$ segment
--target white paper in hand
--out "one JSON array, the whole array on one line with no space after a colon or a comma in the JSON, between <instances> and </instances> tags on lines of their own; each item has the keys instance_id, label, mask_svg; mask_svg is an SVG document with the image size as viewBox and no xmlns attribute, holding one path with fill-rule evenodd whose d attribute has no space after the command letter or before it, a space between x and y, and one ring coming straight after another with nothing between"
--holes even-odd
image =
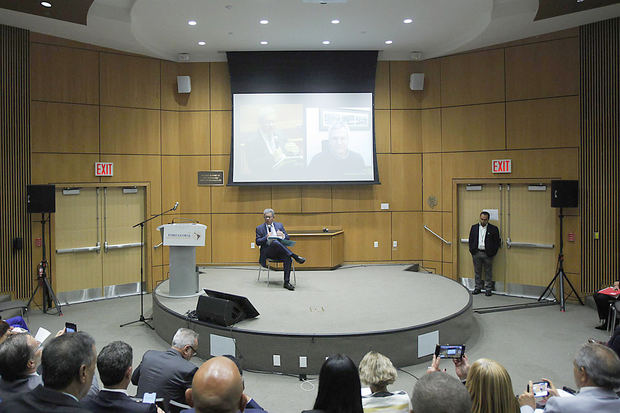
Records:
<instances>
[{"instance_id":1,"label":"white paper in hand","mask_svg":"<svg viewBox=\"0 0 620 413\"><path fill-rule=\"evenodd\" d=\"M37 332L35 336L35 340L36 340L41 343L42 343L51 335L50 331L47 330L41 327L40 327Z\"/></svg>"},{"instance_id":2,"label":"white paper in hand","mask_svg":"<svg viewBox=\"0 0 620 413\"><path fill-rule=\"evenodd\" d=\"M143 398L143 403L150 404L154 404L156 401L156 393L154 392L152 393L144 393Z\"/></svg>"}]
</instances>

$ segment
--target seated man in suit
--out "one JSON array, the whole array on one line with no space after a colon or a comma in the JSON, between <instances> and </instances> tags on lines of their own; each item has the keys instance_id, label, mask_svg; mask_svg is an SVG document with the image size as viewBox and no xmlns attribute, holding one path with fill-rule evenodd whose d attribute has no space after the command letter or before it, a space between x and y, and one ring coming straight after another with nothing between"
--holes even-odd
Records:
<instances>
[{"instance_id":1,"label":"seated man in suit","mask_svg":"<svg viewBox=\"0 0 620 413\"><path fill-rule=\"evenodd\" d=\"M27 393L22 393L0 404L0 412L21 413L52 413L56 412L71 413L86 413L90 411L80 405L79 400L86 395L90 387L96 367L96 352L93 338L85 332L75 332L61 335L51 340L43 350L41 363L43 368L42 380L44 384Z\"/></svg>"},{"instance_id":2,"label":"seated man in suit","mask_svg":"<svg viewBox=\"0 0 620 413\"><path fill-rule=\"evenodd\" d=\"M43 382L41 377L36 371L41 359L40 343L33 337L29 333L10 335L0 347L0 399L4 400L16 394L31 391Z\"/></svg>"},{"instance_id":3,"label":"seated man in suit","mask_svg":"<svg viewBox=\"0 0 620 413\"><path fill-rule=\"evenodd\" d=\"M620 387L620 359L614 351L603 345L596 343L587 343L580 348L575 357L573 364L575 382L580 391L575 397L549 397L544 410L547 413L576 413L580 412L615 413L620 412L620 399L613 390ZM533 393L526 391L518 398L521 406L521 413L529 413L535 410L535 399ZM557 390L550 381L550 395L558 396ZM533 387L530 380L529 389Z\"/></svg>"},{"instance_id":4,"label":"seated man in suit","mask_svg":"<svg viewBox=\"0 0 620 413\"><path fill-rule=\"evenodd\" d=\"M133 384L138 386L137 397L143 397L145 392L151 393L155 392L158 398L162 398L167 402L171 400L181 403L185 403L185 391L190 387L194 375L198 367L189 361L197 353L198 341L198 332L185 328L179 328L173 338L171 348L165 351L150 350L145 353L140 364L133 373L131 380Z\"/></svg>"},{"instance_id":5,"label":"seated man in suit","mask_svg":"<svg viewBox=\"0 0 620 413\"><path fill-rule=\"evenodd\" d=\"M268 258L279 259L283 260L284 274L284 282L283 287L293 292L294 287L290 282L290 272L293 259L300 264L304 263L306 259L297 255L276 239L269 239L269 237L276 237L288 240L289 237L284 228L283 224L274 221L275 217L275 213L273 209L269 208L264 210L263 214L265 223L256 227L256 245L260 246L260 253L259 262L263 267L267 267L266 260Z\"/></svg>"},{"instance_id":6,"label":"seated man in suit","mask_svg":"<svg viewBox=\"0 0 620 413\"><path fill-rule=\"evenodd\" d=\"M131 399L127 394L127 388L131 380L133 355L131 346L124 342L120 341L114 341L103 348L100 352L97 358L97 367L104 389L94 396L88 396L80 402L83 406L94 413L109 413L117 412L142 413L163 413L163 410L157 408L155 404L147 404L138 402Z\"/></svg>"},{"instance_id":7,"label":"seated man in suit","mask_svg":"<svg viewBox=\"0 0 620 413\"><path fill-rule=\"evenodd\" d=\"M412 411L416 413L467 413L471 412L471 399L466 387L457 379L442 371L431 371L421 377L414 386L411 398Z\"/></svg>"}]
</instances>

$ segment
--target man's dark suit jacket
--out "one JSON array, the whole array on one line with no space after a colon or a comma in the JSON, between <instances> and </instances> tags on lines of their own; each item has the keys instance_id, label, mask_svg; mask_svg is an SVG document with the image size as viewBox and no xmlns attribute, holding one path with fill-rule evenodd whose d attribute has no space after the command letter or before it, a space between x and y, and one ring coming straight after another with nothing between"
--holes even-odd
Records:
<instances>
[{"instance_id":1,"label":"man's dark suit jacket","mask_svg":"<svg viewBox=\"0 0 620 413\"><path fill-rule=\"evenodd\" d=\"M174 400L181 403L185 403L185 390L191 387L192 383L193 377L198 368L192 363L182 358L181 354L176 350L171 348L166 351L160 351L150 350L145 353L140 364L134 371L131 381L133 384L138 386L137 393L138 398L142 398L145 392L156 392L158 398L160 397L167 401Z\"/></svg>"},{"instance_id":2,"label":"man's dark suit jacket","mask_svg":"<svg viewBox=\"0 0 620 413\"><path fill-rule=\"evenodd\" d=\"M487 256L492 257L496 255L498 250L500 246L500 240L499 229L495 226L487 222L487 231L485 239L485 252ZM474 224L471 228L469 238L469 249L471 254L474 255L478 250L478 242L479 224Z\"/></svg>"},{"instance_id":3,"label":"man's dark suit jacket","mask_svg":"<svg viewBox=\"0 0 620 413\"><path fill-rule=\"evenodd\" d=\"M156 413L156 405L141 403L133 400L124 393L109 391L103 389L95 397L88 397L80 401L83 407L94 413L112 413L117 412L140 413Z\"/></svg>"},{"instance_id":4,"label":"man's dark suit jacket","mask_svg":"<svg viewBox=\"0 0 620 413\"><path fill-rule=\"evenodd\" d=\"M40 385L30 392L20 394L8 400L4 401L0 404L0 412L5 413L76 413L89 413L90 411L81 406L79 402L67 395Z\"/></svg>"},{"instance_id":5,"label":"man's dark suit jacket","mask_svg":"<svg viewBox=\"0 0 620 413\"><path fill-rule=\"evenodd\" d=\"M0 378L0 399L4 400L14 396L20 393L23 393L31 391L39 385L43 384L41 376L37 374L33 374L23 378L12 381L6 381Z\"/></svg>"},{"instance_id":6,"label":"man's dark suit jacket","mask_svg":"<svg viewBox=\"0 0 620 413\"><path fill-rule=\"evenodd\" d=\"M256 227L256 245L260 245L260 254L259 261L262 266L266 268L266 260L267 242L268 236L266 224L264 223ZM274 227L276 231L281 231L285 234L285 239L289 239L289 235L285 231L283 224L277 222L273 222ZM283 256L278 258L284 258Z\"/></svg>"}]
</instances>

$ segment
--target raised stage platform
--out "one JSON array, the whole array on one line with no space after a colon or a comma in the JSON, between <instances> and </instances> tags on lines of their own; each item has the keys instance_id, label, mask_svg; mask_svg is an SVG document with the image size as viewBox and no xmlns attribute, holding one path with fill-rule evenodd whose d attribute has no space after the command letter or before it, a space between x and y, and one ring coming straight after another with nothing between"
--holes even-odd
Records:
<instances>
[{"instance_id":1,"label":"raised stage platform","mask_svg":"<svg viewBox=\"0 0 620 413\"><path fill-rule=\"evenodd\" d=\"M317 374L325 358L331 354L342 353L349 355L357 364L368 350L378 351L389 357L396 366L405 366L427 361L436 341L445 344L463 344L469 337L473 324L472 296L461 284L439 275L406 271L407 265L365 265L361 266L345 266L333 271L297 271L297 289L292 292L282 288L282 271L271 272L271 283L267 286L265 270L257 282L258 267L208 267L200 277L200 287L247 297L261 315L257 318L244 320L230 327L224 327L186 318L187 312L195 309L199 297L181 298L166 298L168 282L161 283L153 294L153 322L158 334L168 342L179 327L189 327L200 333L198 354L204 359L226 347L234 349L236 356L242 359L244 368L265 371L276 371L294 374ZM300 367L300 357L307 357L307 367ZM274 355L280 356L280 366L274 366Z\"/></svg>"}]
</instances>

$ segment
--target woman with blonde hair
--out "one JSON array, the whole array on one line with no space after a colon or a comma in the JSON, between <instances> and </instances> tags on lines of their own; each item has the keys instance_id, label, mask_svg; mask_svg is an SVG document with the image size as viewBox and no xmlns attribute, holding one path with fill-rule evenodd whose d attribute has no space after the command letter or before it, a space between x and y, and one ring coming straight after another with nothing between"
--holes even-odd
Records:
<instances>
[{"instance_id":1,"label":"woman with blonde hair","mask_svg":"<svg viewBox=\"0 0 620 413\"><path fill-rule=\"evenodd\" d=\"M472 413L519 413L520 409L518 400L514 393L511 379L506 369L499 363L491 359L481 358L476 361L470 366L466 381L466 387L471 397L472 403Z\"/></svg>"},{"instance_id":2,"label":"woman with blonde hair","mask_svg":"<svg viewBox=\"0 0 620 413\"><path fill-rule=\"evenodd\" d=\"M362 397L362 403L365 413L373 412L408 413L411 411L411 406L410 399L406 392L402 391L392 392L388 391L387 386L393 383L397 377L397 372L389 358L375 351L370 351L364 357L359 364L360 379L362 383L370 387L371 394Z\"/></svg>"}]
</instances>

